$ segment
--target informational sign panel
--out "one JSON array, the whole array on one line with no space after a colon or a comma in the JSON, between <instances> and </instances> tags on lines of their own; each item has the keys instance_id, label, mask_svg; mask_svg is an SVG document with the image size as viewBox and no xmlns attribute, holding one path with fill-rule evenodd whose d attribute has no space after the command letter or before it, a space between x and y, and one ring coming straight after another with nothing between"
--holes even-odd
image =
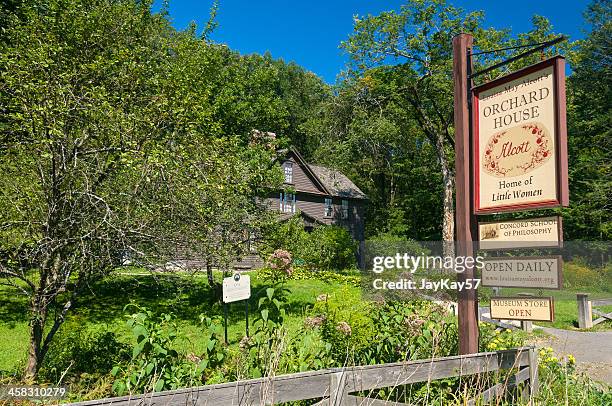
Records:
<instances>
[{"instance_id":1,"label":"informational sign panel","mask_svg":"<svg viewBox=\"0 0 612 406\"><path fill-rule=\"evenodd\" d=\"M236 273L235 275L223 279L223 302L226 303L249 299L251 295L250 279L250 275L243 275Z\"/></svg>"},{"instance_id":2,"label":"informational sign panel","mask_svg":"<svg viewBox=\"0 0 612 406\"><path fill-rule=\"evenodd\" d=\"M564 58L556 57L475 88L473 92L474 152L473 172L474 176L474 212L478 214L568 205L567 189L567 150L565 112Z\"/></svg>"},{"instance_id":3,"label":"informational sign panel","mask_svg":"<svg viewBox=\"0 0 612 406\"><path fill-rule=\"evenodd\" d=\"M491 298L490 313L492 319L511 320L549 321L554 321L554 303L552 297L497 297Z\"/></svg>"},{"instance_id":4,"label":"informational sign panel","mask_svg":"<svg viewBox=\"0 0 612 406\"><path fill-rule=\"evenodd\" d=\"M559 216L546 217L520 220L496 222L479 222L478 226L480 243L478 248L486 250L516 248L545 247L560 247L562 243L562 222Z\"/></svg>"},{"instance_id":5,"label":"informational sign panel","mask_svg":"<svg viewBox=\"0 0 612 406\"><path fill-rule=\"evenodd\" d=\"M482 286L495 287L515 287L549 289L561 289L562 285L562 260L561 256L543 256L541 257L513 257L485 258L481 270L481 282Z\"/></svg>"}]
</instances>

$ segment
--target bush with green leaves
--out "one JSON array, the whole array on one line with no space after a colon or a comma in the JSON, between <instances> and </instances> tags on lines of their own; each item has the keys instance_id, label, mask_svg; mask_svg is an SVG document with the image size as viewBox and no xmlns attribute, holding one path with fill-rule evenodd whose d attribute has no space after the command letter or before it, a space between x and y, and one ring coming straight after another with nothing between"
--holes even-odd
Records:
<instances>
[{"instance_id":1,"label":"bush with green leaves","mask_svg":"<svg viewBox=\"0 0 612 406\"><path fill-rule=\"evenodd\" d=\"M41 380L56 383L78 380L85 374L95 377L99 377L108 372L117 364L127 362L130 358L130 345L120 341L114 332L98 330L90 331L78 320L73 320L67 324L54 341L45 359L39 375Z\"/></svg>"},{"instance_id":2,"label":"bush with green leaves","mask_svg":"<svg viewBox=\"0 0 612 406\"><path fill-rule=\"evenodd\" d=\"M361 364L374 364L417 359L434 355L447 356L457 353L457 326L440 306L431 302L365 302L341 290L333 295L322 295L312 310L313 315L310 319L310 323L320 327L320 333L324 341L330 344L330 354L337 367L348 363Z\"/></svg>"},{"instance_id":3,"label":"bush with green leaves","mask_svg":"<svg viewBox=\"0 0 612 406\"><path fill-rule=\"evenodd\" d=\"M318 280L329 283L347 284L356 287L361 287L361 277L358 270L348 271L350 272L332 271L312 271L302 266L294 266L290 275L285 276L287 280ZM272 280L275 276L275 270L268 268L263 268L257 271L258 277L268 280Z\"/></svg>"},{"instance_id":4,"label":"bush with green leaves","mask_svg":"<svg viewBox=\"0 0 612 406\"><path fill-rule=\"evenodd\" d=\"M151 311L143 307L136 307L138 311L128 317L127 325L132 331L135 341L133 349L131 362L126 366L120 365L115 366L111 373L116 379L111 389L118 395L158 391L186 386L195 374L196 370L201 373L205 367L201 365L195 365L180 357L174 346L177 335L177 326L171 314L156 315Z\"/></svg>"},{"instance_id":5,"label":"bush with green leaves","mask_svg":"<svg viewBox=\"0 0 612 406\"><path fill-rule=\"evenodd\" d=\"M320 295L312 310L312 317L306 320L306 323L318 328L323 340L330 345L330 355L334 361L335 366L340 366L353 362L353 359L367 349L375 338L374 322L371 313L373 309L373 304L361 300L359 296L352 294L349 287L345 285L337 293Z\"/></svg>"},{"instance_id":6,"label":"bush with green leaves","mask_svg":"<svg viewBox=\"0 0 612 406\"><path fill-rule=\"evenodd\" d=\"M294 265L302 266L310 270L323 271L335 271L356 268L357 243L345 228L333 225L319 225L310 232L305 231L303 221L299 216L295 216L277 225L275 229L269 231L267 235L264 253L270 253L275 250L281 249L292 253Z\"/></svg>"},{"instance_id":7,"label":"bush with green leaves","mask_svg":"<svg viewBox=\"0 0 612 406\"><path fill-rule=\"evenodd\" d=\"M509 329L501 329L492 324L483 322L479 322L479 346L481 352L503 350L525 346L525 334L521 331L513 331Z\"/></svg>"},{"instance_id":8,"label":"bush with green leaves","mask_svg":"<svg viewBox=\"0 0 612 406\"><path fill-rule=\"evenodd\" d=\"M271 287L267 287L265 296L259 299L254 325L254 334L250 337L244 337L240 344L241 352L239 363L241 367L237 376L247 376L253 378L258 378L275 372L283 353L287 330L284 324L286 316L285 306L288 290L280 282Z\"/></svg>"},{"instance_id":9,"label":"bush with green leaves","mask_svg":"<svg viewBox=\"0 0 612 406\"><path fill-rule=\"evenodd\" d=\"M308 243L304 253L306 263L310 268L321 271L352 269L356 267L356 260L357 244L345 228L333 225L331 226L318 226L309 234Z\"/></svg>"}]
</instances>

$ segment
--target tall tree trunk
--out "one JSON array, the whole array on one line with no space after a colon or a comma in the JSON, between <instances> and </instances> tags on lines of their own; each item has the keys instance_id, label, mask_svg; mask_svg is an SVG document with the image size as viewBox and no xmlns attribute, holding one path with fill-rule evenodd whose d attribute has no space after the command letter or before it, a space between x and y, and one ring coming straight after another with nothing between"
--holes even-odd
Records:
<instances>
[{"instance_id":1,"label":"tall tree trunk","mask_svg":"<svg viewBox=\"0 0 612 406\"><path fill-rule=\"evenodd\" d=\"M41 299L35 294L32 305L32 318L30 324L30 336L28 352L28 359L26 368L24 374L24 381L28 382L34 380L38 373L44 355L42 351L42 343L47 314L46 306L42 305L40 302Z\"/></svg>"},{"instance_id":2,"label":"tall tree trunk","mask_svg":"<svg viewBox=\"0 0 612 406\"><path fill-rule=\"evenodd\" d=\"M442 235L442 239L444 246L444 256L454 256L454 248L453 244L454 240L455 213L453 197L454 185L454 176L448 165L447 160L442 168L444 188L443 197L443 212Z\"/></svg>"},{"instance_id":3,"label":"tall tree trunk","mask_svg":"<svg viewBox=\"0 0 612 406\"><path fill-rule=\"evenodd\" d=\"M214 283L213 272L212 266L209 261L207 261L206 266L207 275L208 283L211 288L214 287Z\"/></svg>"},{"instance_id":4,"label":"tall tree trunk","mask_svg":"<svg viewBox=\"0 0 612 406\"><path fill-rule=\"evenodd\" d=\"M454 175L444 149L444 134L438 133L435 138L436 144L436 150L441 168L443 177L443 211L442 232L443 252L444 256L449 256L454 257L454 232L455 214L453 197L454 185Z\"/></svg>"}]
</instances>

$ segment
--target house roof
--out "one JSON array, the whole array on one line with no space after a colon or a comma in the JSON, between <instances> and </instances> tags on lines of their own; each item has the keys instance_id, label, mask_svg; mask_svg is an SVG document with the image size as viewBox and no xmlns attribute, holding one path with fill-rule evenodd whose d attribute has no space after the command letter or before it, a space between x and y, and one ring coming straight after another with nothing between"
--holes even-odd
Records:
<instances>
[{"instance_id":1,"label":"house roof","mask_svg":"<svg viewBox=\"0 0 612 406\"><path fill-rule=\"evenodd\" d=\"M331 196L346 198L361 199L367 199L367 195L360 190L349 178L339 171L322 166L307 163L298 151L294 147L290 147L287 151L293 154L301 164L314 182L318 185L323 192Z\"/></svg>"},{"instance_id":2,"label":"house roof","mask_svg":"<svg viewBox=\"0 0 612 406\"><path fill-rule=\"evenodd\" d=\"M332 196L347 198L362 199L367 199L367 197L350 179L340 172L323 166L307 164L316 176L326 188Z\"/></svg>"}]
</instances>

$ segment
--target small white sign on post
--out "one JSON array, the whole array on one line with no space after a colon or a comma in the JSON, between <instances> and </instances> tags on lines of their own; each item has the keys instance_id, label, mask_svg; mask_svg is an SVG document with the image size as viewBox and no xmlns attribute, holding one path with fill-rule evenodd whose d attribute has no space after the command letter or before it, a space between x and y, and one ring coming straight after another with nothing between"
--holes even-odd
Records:
<instances>
[{"instance_id":1,"label":"small white sign on post","mask_svg":"<svg viewBox=\"0 0 612 406\"><path fill-rule=\"evenodd\" d=\"M250 279L250 275L242 275L239 273L235 273L232 277L228 277L223 279L223 302L226 303L249 299L251 295Z\"/></svg>"}]
</instances>

